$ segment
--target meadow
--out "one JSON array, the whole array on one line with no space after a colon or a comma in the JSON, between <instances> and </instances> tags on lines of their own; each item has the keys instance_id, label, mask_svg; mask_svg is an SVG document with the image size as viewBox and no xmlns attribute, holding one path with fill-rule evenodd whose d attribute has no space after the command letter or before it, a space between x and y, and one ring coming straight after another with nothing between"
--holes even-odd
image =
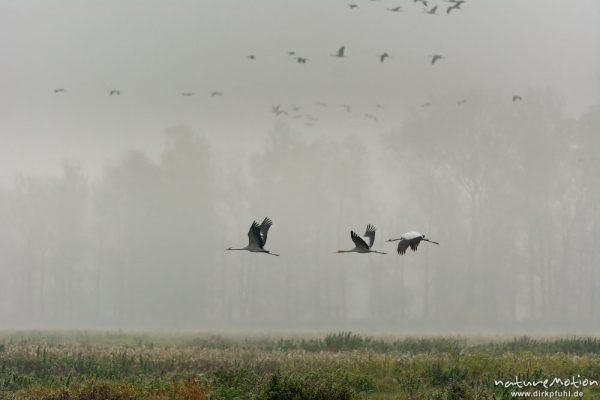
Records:
<instances>
[{"instance_id":1,"label":"meadow","mask_svg":"<svg viewBox=\"0 0 600 400\"><path fill-rule=\"evenodd\" d=\"M580 377L600 380L600 339L589 337L413 337L369 336L344 332L319 335L199 334L163 334L107 332L12 332L0 332L0 399L90 400L175 399L438 399L456 400L483 399L509 399L515 389L495 386L494 379L537 381L544 379ZM586 399L600 398L600 388L596 385L580 389Z\"/></svg>"}]
</instances>

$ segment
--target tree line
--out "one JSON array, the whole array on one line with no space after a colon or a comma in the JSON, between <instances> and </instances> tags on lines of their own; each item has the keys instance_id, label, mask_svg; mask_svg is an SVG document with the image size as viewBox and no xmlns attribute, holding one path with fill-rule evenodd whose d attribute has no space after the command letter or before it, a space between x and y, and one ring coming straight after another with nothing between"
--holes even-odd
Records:
<instances>
[{"instance_id":1,"label":"tree line","mask_svg":"<svg viewBox=\"0 0 600 400\"><path fill-rule=\"evenodd\" d=\"M19 174L10 185L0 186L0 327L146 328L150 329L249 328L358 329L422 331L431 330L590 330L600 327L600 231L600 159L600 104L575 120L565 115L557 98L549 93L531 93L519 105L495 100L488 93L478 92L464 106L445 105L413 110L398 129L359 136L334 134L311 139L279 122L266 136L262 148L233 164L223 164L211 150L208 140L184 125L166 130L163 152L156 160L141 151L131 151L114 165L106 167L100 180L88 180L79 165L64 162L61 177L51 178ZM269 235L269 247L283 257L225 252L225 247L245 244L249 223L269 215L275 223ZM361 232L368 222L378 226L376 244L391 255L336 255L334 250L350 248L349 229ZM384 240L409 230L420 230L442 244L399 257Z\"/></svg>"}]
</instances>

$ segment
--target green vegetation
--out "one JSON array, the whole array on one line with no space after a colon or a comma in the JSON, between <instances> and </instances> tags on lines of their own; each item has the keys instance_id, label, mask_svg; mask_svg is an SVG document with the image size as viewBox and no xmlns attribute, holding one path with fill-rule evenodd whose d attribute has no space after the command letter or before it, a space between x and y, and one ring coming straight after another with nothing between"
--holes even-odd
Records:
<instances>
[{"instance_id":1,"label":"green vegetation","mask_svg":"<svg viewBox=\"0 0 600 400\"><path fill-rule=\"evenodd\" d=\"M445 337L414 338L370 337L344 332L321 336L249 336L194 334L165 335L110 333L89 333L11 332L0 334L0 398L61 400L122 399L358 399L509 399L511 390L494 386L494 379L507 379L537 380L546 378L579 376L590 379L600 379L600 339L579 337L546 339L523 337L506 340L485 338ZM600 387L594 386L582 389L586 399L600 398Z\"/></svg>"}]
</instances>

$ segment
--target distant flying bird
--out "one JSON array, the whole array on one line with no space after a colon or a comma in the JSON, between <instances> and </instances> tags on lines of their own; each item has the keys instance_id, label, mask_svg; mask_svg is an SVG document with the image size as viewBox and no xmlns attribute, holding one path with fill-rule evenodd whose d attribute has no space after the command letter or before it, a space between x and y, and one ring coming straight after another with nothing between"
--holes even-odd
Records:
<instances>
[{"instance_id":1,"label":"distant flying bird","mask_svg":"<svg viewBox=\"0 0 600 400\"><path fill-rule=\"evenodd\" d=\"M378 118L374 115L369 113L365 113L365 117L374 121L377 123L379 122Z\"/></svg>"},{"instance_id":2,"label":"distant flying bird","mask_svg":"<svg viewBox=\"0 0 600 400\"><path fill-rule=\"evenodd\" d=\"M292 56L296 54L295 51L289 51L286 53L290 56Z\"/></svg>"},{"instance_id":3,"label":"distant flying bird","mask_svg":"<svg viewBox=\"0 0 600 400\"><path fill-rule=\"evenodd\" d=\"M349 8L352 9L357 9L359 8L357 4L348 4Z\"/></svg>"},{"instance_id":4,"label":"distant flying bird","mask_svg":"<svg viewBox=\"0 0 600 400\"><path fill-rule=\"evenodd\" d=\"M288 115L287 111L281 109L281 105L275 105L277 106L272 106L272 112L278 116L282 114L287 115Z\"/></svg>"},{"instance_id":5,"label":"distant flying bird","mask_svg":"<svg viewBox=\"0 0 600 400\"><path fill-rule=\"evenodd\" d=\"M316 102L316 104L322 107L327 107L327 104L321 101L317 101L319 102Z\"/></svg>"},{"instance_id":6,"label":"distant flying bird","mask_svg":"<svg viewBox=\"0 0 600 400\"><path fill-rule=\"evenodd\" d=\"M251 54L247 56L248 59L253 60L256 58L255 55Z\"/></svg>"},{"instance_id":7,"label":"distant flying bird","mask_svg":"<svg viewBox=\"0 0 600 400\"><path fill-rule=\"evenodd\" d=\"M54 93L56 94L59 93L66 92L66 89L62 88L56 88L58 89L54 89Z\"/></svg>"},{"instance_id":8,"label":"distant flying bird","mask_svg":"<svg viewBox=\"0 0 600 400\"><path fill-rule=\"evenodd\" d=\"M421 106L422 107L424 108L427 107L431 106L431 103L429 102L424 102L426 103L422 103Z\"/></svg>"},{"instance_id":9,"label":"distant flying bird","mask_svg":"<svg viewBox=\"0 0 600 400\"><path fill-rule=\"evenodd\" d=\"M110 90L109 94L110 96L115 95L121 96L120 95L120 91L118 90L113 90L115 89L111 90Z\"/></svg>"},{"instance_id":10,"label":"distant flying bird","mask_svg":"<svg viewBox=\"0 0 600 400\"><path fill-rule=\"evenodd\" d=\"M223 94L223 93L218 91L214 91L210 93L211 97L220 96L224 95Z\"/></svg>"},{"instance_id":11,"label":"distant flying bird","mask_svg":"<svg viewBox=\"0 0 600 400\"><path fill-rule=\"evenodd\" d=\"M448 15L452 10L463 10L459 7L465 2L463 1L455 1L457 2L452 2L454 3L453 5L448 7L446 11Z\"/></svg>"},{"instance_id":12,"label":"distant flying bird","mask_svg":"<svg viewBox=\"0 0 600 400\"><path fill-rule=\"evenodd\" d=\"M382 109L386 108L381 104L375 104L374 106L377 108Z\"/></svg>"},{"instance_id":13,"label":"distant flying bird","mask_svg":"<svg viewBox=\"0 0 600 400\"><path fill-rule=\"evenodd\" d=\"M437 11L438 6L436 5L429 10L425 9L424 12L425 13L432 15L437 15L436 11Z\"/></svg>"},{"instance_id":14,"label":"distant flying bird","mask_svg":"<svg viewBox=\"0 0 600 400\"><path fill-rule=\"evenodd\" d=\"M246 250L252 252L262 253L269 254L275 256L279 256L279 254L272 253L264 248L267 241L268 232L273 223L267 216L260 225L254 220L248 232L249 243L246 247L242 248L234 248L230 247L225 250Z\"/></svg>"},{"instance_id":15,"label":"distant flying bird","mask_svg":"<svg viewBox=\"0 0 600 400\"><path fill-rule=\"evenodd\" d=\"M340 107L345 108L348 113L352 112L351 111L351 106L350 106L346 104L341 104Z\"/></svg>"},{"instance_id":16,"label":"distant flying bird","mask_svg":"<svg viewBox=\"0 0 600 400\"><path fill-rule=\"evenodd\" d=\"M336 54L331 54L331 56L341 58L347 57L345 55L345 46L341 46L338 50Z\"/></svg>"},{"instance_id":17,"label":"distant flying bird","mask_svg":"<svg viewBox=\"0 0 600 400\"><path fill-rule=\"evenodd\" d=\"M296 112L300 110L301 108L300 106L294 105L292 103L291 107L292 111Z\"/></svg>"},{"instance_id":18,"label":"distant flying bird","mask_svg":"<svg viewBox=\"0 0 600 400\"><path fill-rule=\"evenodd\" d=\"M353 231L351 231L351 238L355 245L354 249L348 250L338 250L337 253L357 252L358 253L370 253L387 254L385 253L370 249L374 243L375 237L375 227L368 223L364 237L368 239L369 243L367 245L367 242L357 234Z\"/></svg>"},{"instance_id":19,"label":"distant flying bird","mask_svg":"<svg viewBox=\"0 0 600 400\"><path fill-rule=\"evenodd\" d=\"M184 92L180 94L183 96L187 96L185 97L194 96L195 93L191 92Z\"/></svg>"},{"instance_id":20,"label":"distant flying bird","mask_svg":"<svg viewBox=\"0 0 600 400\"><path fill-rule=\"evenodd\" d=\"M401 12L402 10L401 6L396 6L398 7L391 8L387 8L387 11L394 12Z\"/></svg>"},{"instance_id":21,"label":"distant flying bird","mask_svg":"<svg viewBox=\"0 0 600 400\"><path fill-rule=\"evenodd\" d=\"M519 95L514 95L512 96L512 100L513 102L517 101L521 101L522 99L523 98Z\"/></svg>"},{"instance_id":22,"label":"distant flying bird","mask_svg":"<svg viewBox=\"0 0 600 400\"><path fill-rule=\"evenodd\" d=\"M457 102L458 105L462 105L467 103L467 100L465 99L463 99Z\"/></svg>"},{"instance_id":23,"label":"distant flying bird","mask_svg":"<svg viewBox=\"0 0 600 400\"><path fill-rule=\"evenodd\" d=\"M433 65L439 60L444 58L444 56L437 54L435 54L430 56L431 58L431 64Z\"/></svg>"},{"instance_id":24,"label":"distant flying bird","mask_svg":"<svg viewBox=\"0 0 600 400\"><path fill-rule=\"evenodd\" d=\"M400 238L396 239L389 239L388 242L399 241L397 251L399 255L403 255L409 247L414 251L416 251L418 246L421 241L425 241L439 245L439 243L432 241L428 239L422 234L418 232L408 232L403 234Z\"/></svg>"},{"instance_id":25,"label":"distant flying bird","mask_svg":"<svg viewBox=\"0 0 600 400\"><path fill-rule=\"evenodd\" d=\"M382 63L384 62L386 58L390 58L391 56L386 52L382 53L381 55L377 55L377 56L380 60L381 64Z\"/></svg>"},{"instance_id":26,"label":"distant flying bird","mask_svg":"<svg viewBox=\"0 0 600 400\"><path fill-rule=\"evenodd\" d=\"M307 58L303 57L296 57L295 59L298 63L302 64L306 64L307 61L311 61Z\"/></svg>"}]
</instances>

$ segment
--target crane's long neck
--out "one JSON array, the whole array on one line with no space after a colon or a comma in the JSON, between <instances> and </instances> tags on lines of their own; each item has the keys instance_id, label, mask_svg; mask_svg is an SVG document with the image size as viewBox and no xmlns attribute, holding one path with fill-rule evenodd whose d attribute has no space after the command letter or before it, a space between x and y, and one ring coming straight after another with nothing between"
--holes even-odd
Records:
<instances>
[{"instance_id":1,"label":"crane's long neck","mask_svg":"<svg viewBox=\"0 0 600 400\"><path fill-rule=\"evenodd\" d=\"M422 240L432 243L439 245L439 243L425 238L422 239Z\"/></svg>"},{"instance_id":2,"label":"crane's long neck","mask_svg":"<svg viewBox=\"0 0 600 400\"><path fill-rule=\"evenodd\" d=\"M383 254L387 254L387 253L374 250L369 251L372 253Z\"/></svg>"},{"instance_id":3,"label":"crane's long neck","mask_svg":"<svg viewBox=\"0 0 600 400\"><path fill-rule=\"evenodd\" d=\"M243 248L232 248L232 247L225 249L228 250L248 250L248 247L247 246Z\"/></svg>"},{"instance_id":4,"label":"crane's long neck","mask_svg":"<svg viewBox=\"0 0 600 400\"><path fill-rule=\"evenodd\" d=\"M335 253L345 253L354 252L355 250L353 249L351 250L339 250Z\"/></svg>"},{"instance_id":5,"label":"crane's long neck","mask_svg":"<svg viewBox=\"0 0 600 400\"><path fill-rule=\"evenodd\" d=\"M399 238L395 239L388 239L387 242L392 242L402 240Z\"/></svg>"}]
</instances>

